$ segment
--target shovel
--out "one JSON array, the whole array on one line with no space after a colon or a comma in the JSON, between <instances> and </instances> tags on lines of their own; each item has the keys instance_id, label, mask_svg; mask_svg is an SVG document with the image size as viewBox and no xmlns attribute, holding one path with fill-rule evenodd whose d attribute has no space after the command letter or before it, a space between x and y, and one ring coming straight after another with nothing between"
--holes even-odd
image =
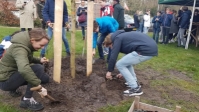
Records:
<instances>
[{"instance_id":1,"label":"shovel","mask_svg":"<svg viewBox=\"0 0 199 112\"><path fill-rule=\"evenodd\" d=\"M51 99L51 104L57 104L62 102L59 101L54 99L54 98L47 94L45 97L49 99L50 101ZM40 92L42 87L43 86L36 86L38 87L34 87L29 90L33 91L37 91Z\"/></svg>"}]
</instances>

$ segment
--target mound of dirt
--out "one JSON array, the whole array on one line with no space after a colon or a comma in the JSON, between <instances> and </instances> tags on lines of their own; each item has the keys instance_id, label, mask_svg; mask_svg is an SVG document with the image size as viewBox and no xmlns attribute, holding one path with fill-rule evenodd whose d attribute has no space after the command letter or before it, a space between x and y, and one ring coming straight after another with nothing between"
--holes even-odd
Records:
<instances>
[{"instance_id":1,"label":"mound of dirt","mask_svg":"<svg viewBox=\"0 0 199 112\"><path fill-rule=\"evenodd\" d=\"M86 74L86 59L81 58L77 58L76 61L76 77L74 80L71 76L70 71L70 58L63 58L62 61L61 82L60 84L55 83L54 81L49 81L51 82L43 86L48 89L50 95L54 97L57 101L58 100L62 102L59 104L52 104L48 102L50 101L42 101L46 108L42 111L51 112L57 112L55 111L64 112L92 112L96 111L101 107L105 106L108 104L116 105L117 104L124 99L122 93L126 88L124 84L124 80L122 79L108 80L105 79L105 75L107 70L106 66L106 62L102 60L98 60L93 66L93 73L88 77L84 74ZM46 71L52 78L53 72L53 64L51 61L46 67ZM114 74L118 74L120 72L116 71L112 73Z\"/></svg>"}]
</instances>

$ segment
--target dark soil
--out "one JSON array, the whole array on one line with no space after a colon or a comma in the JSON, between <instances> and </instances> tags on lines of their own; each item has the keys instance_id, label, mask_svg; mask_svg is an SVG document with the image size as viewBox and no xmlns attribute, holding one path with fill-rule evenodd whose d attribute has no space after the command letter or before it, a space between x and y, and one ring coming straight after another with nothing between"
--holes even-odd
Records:
<instances>
[{"instance_id":1,"label":"dark soil","mask_svg":"<svg viewBox=\"0 0 199 112\"><path fill-rule=\"evenodd\" d=\"M76 77L74 80L71 76L70 71L70 60L71 59L67 58L62 59L61 83L59 84L56 83L51 79L50 83L43 85L48 91L49 95L50 95L61 103L51 103L47 98L43 99L35 92L34 94L34 98L45 106L45 109L40 112L95 112L102 107L107 106L107 104L116 105L120 102L131 98L133 102L133 97L127 97L123 96L122 92L127 89L124 84L125 81L122 79L106 80L105 77L107 71L106 62L102 60L97 60L93 66L93 72L88 78L86 75L86 60L82 58L76 58ZM158 91L154 88L150 86L150 80L162 80L168 77L162 75L155 71L150 68L145 69L147 70L136 70L136 74L144 92L140 99L145 99L149 100L163 104L167 105L167 100L161 98L161 91ZM162 88L167 88L167 92L168 94L177 98L187 99L192 98L192 94L179 89L164 87ZM0 102L4 102L7 104L11 104L18 108L20 98L13 98L7 94L7 92L0 91L0 95L5 96L2 98L0 98ZM52 79L53 71L53 62L50 62L46 67L46 71ZM112 74L116 76L119 72L116 69ZM20 87L21 91L25 92L25 87ZM183 76L186 80L190 79L184 75ZM176 95L180 92L182 96ZM173 109L175 106L173 104ZM173 73L172 71L169 72Z\"/></svg>"}]
</instances>

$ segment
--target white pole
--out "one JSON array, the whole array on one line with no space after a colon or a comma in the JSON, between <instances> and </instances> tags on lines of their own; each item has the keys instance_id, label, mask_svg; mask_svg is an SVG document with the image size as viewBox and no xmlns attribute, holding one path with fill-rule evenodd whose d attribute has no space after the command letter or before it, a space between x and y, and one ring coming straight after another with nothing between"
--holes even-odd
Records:
<instances>
[{"instance_id":1,"label":"white pole","mask_svg":"<svg viewBox=\"0 0 199 112\"><path fill-rule=\"evenodd\" d=\"M196 0L194 0L193 8L192 13L191 19L190 20L190 24L189 28L188 35L186 43L185 49L189 49L188 48L190 37L192 26L194 13L196 2Z\"/></svg>"}]
</instances>

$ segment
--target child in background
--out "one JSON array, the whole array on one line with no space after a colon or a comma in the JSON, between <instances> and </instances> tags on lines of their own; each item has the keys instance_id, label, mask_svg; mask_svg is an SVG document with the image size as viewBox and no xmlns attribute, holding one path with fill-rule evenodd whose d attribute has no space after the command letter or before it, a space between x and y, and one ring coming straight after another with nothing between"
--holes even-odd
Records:
<instances>
[{"instance_id":1,"label":"child in background","mask_svg":"<svg viewBox=\"0 0 199 112\"><path fill-rule=\"evenodd\" d=\"M159 33L161 30L160 26L162 22L161 13L161 11L158 11L157 14L158 15L154 17L152 21L153 25L153 38L156 42L157 43L158 43L159 37Z\"/></svg>"}]
</instances>

